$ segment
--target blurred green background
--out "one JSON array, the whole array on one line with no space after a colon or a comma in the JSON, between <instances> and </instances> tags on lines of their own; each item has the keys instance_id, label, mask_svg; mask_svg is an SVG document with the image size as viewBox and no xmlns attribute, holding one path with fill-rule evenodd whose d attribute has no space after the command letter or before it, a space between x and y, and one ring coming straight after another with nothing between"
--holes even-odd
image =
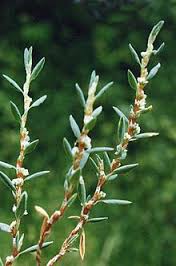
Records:
<instances>
[{"instance_id":1,"label":"blurred green background","mask_svg":"<svg viewBox=\"0 0 176 266\"><path fill-rule=\"evenodd\" d=\"M106 146L115 145L115 136L117 124L117 117L112 110L113 105L118 106L127 114L129 110L129 105L134 97L134 92L128 86L126 73L129 67L136 75L140 72L138 67L131 57L128 47L130 41L139 53L145 49L148 35L153 25L161 19L165 19L165 24L156 42L156 48L164 41L166 45L164 51L152 60L150 67L158 62L162 65L158 75L153 79L147 88L148 102L153 105L153 112L144 115L140 121L143 131L160 131L160 137L141 141L130 146L127 162L141 164L136 171L120 178L107 186L105 190L110 197L132 200L133 205L116 207L106 206L97 206L92 215L109 216L109 221L104 223L86 226L86 242L87 248L85 261L81 262L78 254L70 254L65 257L60 265L109 266L176 266L176 182L175 145L176 141L175 106L176 98L175 89L176 79L175 70L176 40L175 36L176 24L176 0L140 1L104 1L54 1L42 0L24 1L20 0L16 1L2 0L0 4L1 11L0 32L0 72L11 76L19 83L24 83L23 49L32 45L34 49L34 62L38 61L42 56L46 56L46 65L39 78L32 85L31 92L32 98L37 98L45 94L49 95L46 103L30 112L28 127L32 139L40 138L40 143L35 152L28 156L25 165L32 172L43 170L51 170L51 174L29 183L26 187L30 195L29 215L23 219L22 229L25 233L25 248L37 242L41 221L34 209L34 205L41 205L50 213L59 206L62 199L64 175L69 166L61 144L64 135L74 144L74 138L69 126L68 115L73 114L81 126L83 111L76 96L74 85L77 81L86 93L91 70L95 69L100 76L99 88L113 79L114 84L107 94L97 103L104 106L104 111L91 136L94 140L94 145L102 145ZM19 148L19 135L18 126L15 122L10 112L9 101L12 100L22 108L22 100L19 95L6 81L0 78L0 160L15 163ZM55 244L43 252L43 264L54 255L62 242L74 225L74 221L67 220L67 216L79 214L80 207L78 201L66 214L65 218L56 225L50 238ZM12 197L1 182L0 187L0 222L10 223L13 218L11 210L12 202ZM0 232L0 255L3 259L10 254L11 246L11 239L6 233ZM96 179L89 164L85 170L88 191L92 193L96 184ZM18 260L17 265L35 265L34 256L29 254Z\"/></svg>"}]
</instances>

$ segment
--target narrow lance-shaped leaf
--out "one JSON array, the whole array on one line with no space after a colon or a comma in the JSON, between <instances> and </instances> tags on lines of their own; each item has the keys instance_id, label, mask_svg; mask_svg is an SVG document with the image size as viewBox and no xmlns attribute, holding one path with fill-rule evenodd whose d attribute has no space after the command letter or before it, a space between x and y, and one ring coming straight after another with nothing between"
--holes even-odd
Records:
<instances>
[{"instance_id":1,"label":"narrow lance-shaped leaf","mask_svg":"<svg viewBox=\"0 0 176 266\"><path fill-rule=\"evenodd\" d=\"M11 232L10 227L9 225L4 223L0 223L0 230L6 232L10 233Z\"/></svg>"},{"instance_id":2,"label":"narrow lance-shaped leaf","mask_svg":"<svg viewBox=\"0 0 176 266\"><path fill-rule=\"evenodd\" d=\"M117 205L115 204L120 205L125 205L130 204L133 202L126 200L112 199L109 199L105 200L101 200L98 202L102 202L106 204L110 204Z\"/></svg>"},{"instance_id":3,"label":"narrow lance-shaped leaf","mask_svg":"<svg viewBox=\"0 0 176 266\"><path fill-rule=\"evenodd\" d=\"M91 162L94 167L97 173L99 170L99 169L95 161L90 157L89 157Z\"/></svg>"},{"instance_id":4,"label":"narrow lance-shaped leaf","mask_svg":"<svg viewBox=\"0 0 176 266\"><path fill-rule=\"evenodd\" d=\"M72 115L71 114L69 118L70 121L70 125L73 132L76 138L79 139L80 135L80 131L79 127L76 122Z\"/></svg>"},{"instance_id":5,"label":"narrow lance-shaped leaf","mask_svg":"<svg viewBox=\"0 0 176 266\"><path fill-rule=\"evenodd\" d=\"M3 76L9 83L15 87L17 91L22 93L23 95L23 91L20 87L13 79L8 76L4 74L3 75Z\"/></svg>"},{"instance_id":6,"label":"narrow lance-shaped leaf","mask_svg":"<svg viewBox=\"0 0 176 266\"><path fill-rule=\"evenodd\" d=\"M89 85L89 89L92 85L92 84L94 81L96 77L96 73L94 69L91 74Z\"/></svg>"},{"instance_id":7,"label":"narrow lance-shaped leaf","mask_svg":"<svg viewBox=\"0 0 176 266\"><path fill-rule=\"evenodd\" d=\"M19 255L21 255L25 253L28 253L37 251L38 247L38 243L37 245L34 245L20 252ZM52 241L48 241L50 242L44 242L42 246L42 248L45 248L49 246L54 242Z\"/></svg>"},{"instance_id":8,"label":"narrow lance-shaped leaf","mask_svg":"<svg viewBox=\"0 0 176 266\"><path fill-rule=\"evenodd\" d=\"M156 55L160 53L163 49L165 45L164 41L159 47L157 50L153 50L153 54Z\"/></svg>"},{"instance_id":9,"label":"narrow lance-shaped leaf","mask_svg":"<svg viewBox=\"0 0 176 266\"><path fill-rule=\"evenodd\" d=\"M83 169L87 162L89 157L89 153L87 151L85 152L84 152L83 156L80 162L80 169Z\"/></svg>"},{"instance_id":10,"label":"narrow lance-shaped leaf","mask_svg":"<svg viewBox=\"0 0 176 266\"><path fill-rule=\"evenodd\" d=\"M89 149L86 151L89 153L100 152L113 151L114 149L110 147L97 147Z\"/></svg>"},{"instance_id":11,"label":"narrow lance-shaped leaf","mask_svg":"<svg viewBox=\"0 0 176 266\"><path fill-rule=\"evenodd\" d=\"M76 88L76 89L80 102L83 107L85 107L86 104L83 92L77 82L75 86Z\"/></svg>"},{"instance_id":12,"label":"narrow lance-shaped leaf","mask_svg":"<svg viewBox=\"0 0 176 266\"><path fill-rule=\"evenodd\" d=\"M33 141L26 147L25 151L25 155L30 153L35 150L36 147L39 142L39 139Z\"/></svg>"},{"instance_id":13,"label":"narrow lance-shaped leaf","mask_svg":"<svg viewBox=\"0 0 176 266\"><path fill-rule=\"evenodd\" d=\"M84 180L82 176L80 176L79 183L80 183L81 193L81 201L83 205L86 203L86 190Z\"/></svg>"},{"instance_id":14,"label":"narrow lance-shaped leaf","mask_svg":"<svg viewBox=\"0 0 176 266\"><path fill-rule=\"evenodd\" d=\"M73 159L72 158L72 149L70 144L66 138L65 139L64 137L63 142L64 149L69 158Z\"/></svg>"},{"instance_id":15,"label":"narrow lance-shaped leaf","mask_svg":"<svg viewBox=\"0 0 176 266\"><path fill-rule=\"evenodd\" d=\"M131 71L129 69L128 71L128 80L130 87L134 89L135 91L137 88L137 81L135 77Z\"/></svg>"},{"instance_id":16,"label":"narrow lance-shaped leaf","mask_svg":"<svg viewBox=\"0 0 176 266\"><path fill-rule=\"evenodd\" d=\"M108 217L100 217L96 218L91 218L86 221L89 223L95 223L104 221L108 220Z\"/></svg>"},{"instance_id":17,"label":"narrow lance-shaped leaf","mask_svg":"<svg viewBox=\"0 0 176 266\"><path fill-rule=\"evenodd\" d=\"M113 107L114 111L118 114L119 117L124 117L125 120L128 124L128 119L122 111L118 108L114 106Z\"/></svg>"},{"instance_id":18,"label":"narrow lance-shaped leaf","mask_svg":"<svg viewBox=\"0 0 176 266\"><path fill-rule=\"evenodd\" d=\"M92 116L95 118L99 116L102 111L103 107L102 109L102 106L97 107L94 111L93 110Z\"/></svg>"},{"instance_id":19,"label":"narrow lance-shaped leaf","mask_svg":"<svg viewBox=\"0 0 176 266\"><path fill-rule=\"evenodd\" d=\"M107 181L111 181L115 180L118 176L118 174L113 174L115 175L111 175L107 177Z\"/></svg>"},{"instance_id":20,"label":"narrow lance-shaped leaf","mask_svg":"<svg viewBox=\"0 0 176 266\"><path fill-rule=\"evenodd\" d=\"M15 187L12 182L11 180L7 175L0 171L0 178L3 182L10 190L15 191Z\"/></svg>"},{"instance_id":21,"label":"narrow lance-shaped leaf","mask_svg":"<svg viewBox=\"0 0 176 266\"><path fill-rule=\"evenodd\" d=\"M32 81L33 80L38 76L41 71L43 67L45 62L45 58L43 57L37 64L32 71L31 78L30 80Z\"/></svg>"},{"instance_id":22,"label":"narrow lance-shaped leaf","mask_svg":"<svg viewBox=\"0 0 176 266\"><path fill-rule=\"evenodd\" d=\"M85 125L85 129L90 131L91 130L93 129L95 125L97 120L96 117L94 117Z\"/></svg>"},{"instance_id":23,"label":"narrow lance-shaped leaf","mask_svg":"<svg viewBox=\"0 0 176 266\"><path fill-rule=\"evenodd\" d=\"M161 65L160 64L159 62L156 66L151 69L147 77L147 80L149 80L153 78L157 73Z\"/></svg>"},{"instance_id":24,"label":"narrow lance-shaped leaf","mask_svg":"<svg viewBox=\"0 0 176 266\"><path fill-rule=\"evenodd\" d=\"M138 166L138 163L134 164L125 165L120 167L118 167L118 168L114 170L114 173L118 174L122 174L126 173L135 168Z\"/></svg>"},{"instance_id":25,"label":"narrow lance-shaped leaf","mask_svg":"<svg viewBox=\"0 0 176 266\"><path fill-rule=\"evenodd\" d=\"M37 107L45 101L47 97L47 95L45 95L41 97L34 102L32 104L30 107L30 109L34 107Z\"/></svg>"},{"instance_id":26,"label":"narrow lance-shaped leaf","mask_svg":"<svg viewBox=\"0 0 176 266\"><path fill-rule=\"evenodd\" d=\"M82 233L81 233L79 246L80 256L82 260L84 260L85 252L85 233L84 229L82 229Z\"/></svg>"},{"instance_id":27,"label":"narrow lance-shaped leaf","mask_svg":"<svg viewBox=\"0 0 176 266\"><path fill-rule=\"evenodd\" d=\"M38 177L43 176L51 172L49 171L39 171L41 172L37 172L33 174L26 177L25 180L26 181L30 181L28 180L34 179Z\"/></svg>"},{"instance_id":28,"label":"narrow lance-shaped leaf","mask_svg":"<svg viewBox=\"0 0 176 266\"><path fill-rule=\"evenodd\" d=\"M76 199L77 197L77 193L74 193L69 199L67 203L67 206L70 207Z\"/></svg>"},{"instance_id":29,"label":"narrow lance-shaped leaf","mask_svg":"<svg viewBox=\"0 0 176 266\"><path fill-rule=\"evenodd\" d=\"M129 44L129 48L131 52L132 55L138 64L141 65L141 63L139 57L137 53L131 44Z\"/></svg>"},{"instance_id":30,"label":"narrow lance-shaped leaf","mask_svg":"<svg viewBox=\"0 0 176 266\"><path fill-rule=\"evenodd\" d=\"M158 134L160 133L150 132L146 133L148 132L144 133L142 133L135 136L136 139L148 138L152 137L160 135Z\"/></svg>"},{"instance_id":31,"label":"narrow lance-shaped leaf","mask_svg":"<svg viewBox=\"0 0 176 266\"><path fill-rule=\"evenodd\" d=\"M2 165L2 167L10 169L16 169L16 167L12 165L5 162L0 161L0 168Z\"/></svg>"},{"instance_id":32,"label":"narrow lance-shaped leaf","mask_svg":"<svg viewBox=\"0 0 176 266\"><path fill-rule=\"evenodd\" d=\"M17 122L21 123L21 116L20 112L18 108L15 104L16 103L14 103L11 101L10 100L11 111L14 117Z\"/></svg>"},{"instance_id":33,"label":"narrow lance-shaped leaf","mask_svg":"<svg viewBox=\"0 0 176 266\"><path fill-rule=\"evenodd\" d=\"M152 28L152 32L151 30L148 40L148 45L149 45L153 44L156 38L162 27L164 23L164 21L160 21Z\"/></svg>"},{"instance_id":34,"label":"narrow lance-shaped leaf","mask_svg":"<svg viewBox=\"0 0 176 266\"><path fill-rule=\"evenodd\" d=\"M103 153L105 161L109 169L111 168L111 162L107 152L105 152Z\"/></svg>"},{"instance_id":35,"label":"narrow lance-shaped leaf","mask_svg":"<svg viewBox=\"0 0 176 266\"><path fill-rule=\"evenodd\" d=\"M97 94L95 99L97 100L98 99L113 85L113 82L111 82L109 83L102 88Z\"/></svg>"},{"instance_id":36,"label":"narrow lance-shaped leaf","mask_svg":"<svg viewBox=\"0 0 176 266\"><path fill-rule=\"evenodd\" d=\"M118 131L117 129L118 137L119 142L122 142L124 138L124 136L126 129L126 125L125 118L124 117L120 117L118 125Z\"/></svg>"}]
</instances>

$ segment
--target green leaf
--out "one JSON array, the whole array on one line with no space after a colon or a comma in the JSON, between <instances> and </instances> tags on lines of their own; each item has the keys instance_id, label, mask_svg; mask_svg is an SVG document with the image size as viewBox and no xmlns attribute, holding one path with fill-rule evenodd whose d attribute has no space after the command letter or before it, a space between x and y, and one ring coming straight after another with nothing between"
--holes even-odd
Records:
<instances>
[{"instance_id":1,"label":"green leaf","mask_svg":"<svg viewBox=\"0 0 176 266\"><path fill-rule=\"evenodd\" d=\"M25 180L26 181L28 181L35 178L45 175L51 172L49 171L39 171L41 172L37 172L33 174L26 177Z\"/></svg>"},{"instance_id":2,"label":"green leaf","mask_svg":"<svg viewBox=\"0 0 176 266\"><path fill-rule=\"evenodd\" d=\"M100 217L96 218L91 218L87 220L87 223L95 223L104 221L108 220L108 217Z\"/></svg>"},{"instance_id":3,"label":"green leaf","mask_svg":"<svg viewBox=\"0 0 176 266\"><path fill-rule=\"evenodd\" d=\"M118 176L118 174L116 174L108 176L107 181L111 181L115 180Z\"/></svg>"},{"instance_id":4,"label":"green leaf","mask_svg":"<svg viewBox=\"0 0 176 266\"><path fill-rule=\"evenodd\" d=\"M85 151L82 158L80 162L80 169L83 169L87 162L89 157L89 153L86 151Z\"/></svg>"},{"instance_id":5,"label":"green leaf","mask_svg":"<svg viewBox=\"0 0 176 266\"><path fill-rule=\"evenodd\" d=\"M149 45L153 44L162 27L164 23L164 21L159 21L153 28L151 32L150 33L148 40L148 45Z\"/></svg>"},{"instance_id":6,"label":"green leaf","mask_svg":"<svg viewBox=\"0 0 176 266\"><path fill-rule=\"evenodd\" d=\"M110 204L117 205L115 204L124 205L130 204L133 202L125 200L113 199L108 199L106 200L101 200L98 202L102 202L106 204Z\"/></svg>"},{"instance_id":7,"label":"green leaf","mask_svg":"<svg viewBox=\"0 0 176 266\"><path fill-rule=\"evenodd\" d=\"M95 147L97 148L92 148L87 150L88 153L100 152L113 151L114 149L110 147Z\"/></svg>"},{"instance_id":8,"label":"green leaf","mask_svg":"<svg viewBox=\"0 0 176 266\"><path fill-rule=\"evenodd\" d=\"M41 97L34 102L32 104L30 107L30 109L34 107L37 107L45 101L47 97L47 95L45 95Z\"/></svg>"},{"instance_id":9,"label":"green leaf","mask_svg":"<svg viewBox=\"0 0 176 266\"><path fill-rule=\"evenodd\" d=\"M30 81L34 80L39 74L41 71L43 67L45 62L45 58L43 57L36 65L32 71L32 72L31 76Z\"/></svg>"},{"instance_id":10,"label":"green leaf","mask_svg":"<svg viewBox=\"0 0 176 266\"><path fill-rule=\"evenodd\" d=\"M92 85L92 84L94 81L96 77L96 73L94 69L91 74L89 85L89 89Z\"/></svg>"},{"instance_id":11,"label":"green leaf","mask_svg":"<svg viewBox=\"0 0 176 266\"><path fill-rule=\"evenodd\" d=\"M129 48L132 55L138 64L141 65L141 63L139 57L137 53L131 44L129 44Z\"/></svg>"},{"instance_id":12,"label":"green leaf","mask_svg":"<svg viewBox=\"0 0 176 266\"><path fill-rule=\"evenodd\" d=\"M27 209L28 195L26 191L23 191L22 195L21 193L21 197L20 202L16 211L15 212L18 217L23 217L21 216L26 215L28 214Z\"/></svg>"},{"instance_id":13,"label":"green leaf","mask_svg":"<svg viewBox=\"0 0 176 266\"><path fill-rule=\"evenodd\" d=\"M82 176L80 176L79 181L80 186L81 190L81 202L84 206L86 202L86 191L85 184L84 180Z\"/></svg>"},{"instance_id":14,"label":"green leaf","mask_svg":"<svg viewBox=\"0 0 176 266\"><path fill-rule=\"evenodd\" d=\"M118 108L114 106L113 107L114 111L118 114L119 117L124 117L125 121L128 123L129 122L128 119L122 111Z\"/></svg>"},{"instance_id":15,"label":"green leaf","mask_svg":"<svg viewBox=\"0 0 176 266\"><path fill-rule=\"evenodd\" d=\"M102 88L98 93L95 98L96 100L100 98L113 84L113 82L111 82L109 83Z\"/></svg>"},{"instance_id":16,"label":"green leaf","mask_svg":"<svg viewBox=\"0 0 176 266\"><path fill-rule=\"evenodd\" d=\"M135 77L131 71L129 69L128 71L128 82L131 88L133 88L135 91L137 88L137 81Z\"/></svg>"},{"instance_id":17,"label":"green leaf","mask_svg":"<svg viewBox=\"0 0 176 266\"><path fill-rule=\"evenodd\" d=\"M158 133L153 132L149 132L147 133L143 133L136 135L135 136L136 139L149 138L154 136L158 136L160 134Z\"/></svg>"},{"instance_id":18,"label":"green leaf","mask_svg":"<svg viewBox=\"0 0 176 266\"><path fill-rule=\"evenodd\" d=\"M85 107L86 104L83 92L77 82L75 86L76 88L76 89L80 102L83 107Z\"/></svg>"},{"instance_id":19,"label":"green leaf","mask_svg":"<svg viewBox=\"0 0 176 266\"><path fill-rule=\"evenodd\" d=\"M18 108L15 104L16 103L14 103L11 101L10 100L11 111L14 117L17 122L21 123L21 116L20 112Z\"/></svg>"},{"instance_id":20,"label":"green leaf","mask_svg":"<svg viewBox=\"0 0 176 266\"><path fill-rule=\"evenodd\" d=\"M164 41L159 47L157 50L153 50L153 54L156 55L160 53L163 49L165 45Z\"/></svg>"},{"instance_id":21,"label":"green leaf","mask_svg":"<svg viewBox=\"0 0 176 266\"><path fill-rule=\"evenodd\" d=\"M10 164L0 161L0 166L1 166L8 169L15 169L16 171L16 167Z\"/></svg>"},{"instance_id":22,"label":"green leaf","mask_svg":"<svg viewBox=\"0 0 176 266\"><path fill-rule=\"evenodd\" d=\"M157 73L161 65L160 64L159 62L156 66L151 69L147 77L147 80L149 80L153 78Z\"/></svg>"},{"instance_id":23,"label":"green leaf","mask_svg":"<svg viewBox=\"0 0 176 266\"><path fill-rule=\"evenodd\" d=\"M67 203L67 206L70 207L76 199L77 197L77 193L74 193L69 199Z\"/></svg>"},{"instance_id":24,"label":"green leaf","mask_svg":"<svg viewBox=\"0 0 176 266\"><path fill-rule=\"evenodd\" d=\"M109 170L110 168L111 170L111 162L109 157L106 151L105 153L104 151L103 155L104 155L105 162L107 165Z\"/></svg>"},{"instance_id":25,"label":"green leaf","mask_svg":"<svg viewBox=\"0 0 176 266\"><path fill-rule=\"evenodd\" d=\"M21 255L27 253L33 252L37 251L38 247L38 243L37 245L34 245L20 252L19 255ZM42 248L45 248L49 246L54 242L52 241L48 241L50 242L44 242L42 246Z\"/></svg>"},{"instance_id":26,"label":"green leaf","mask_svg":"<svg viewBox=\"0 0 176 266\"><path fill-rule=\"evenodd\" d=\"M9 225L4 223L0 223L0 230L6 232L10 233L11 232L10 227Z\"/></svg>"},{"instance_id":27,"label":"green leaf","mask_svg":"<svg viewBox=\"0 0 176 266\"><path fill-rule=\"evenodd\" d=\"M3 182L10 190L15 191L15 187L12 182L11 180L7 175L0 171L0 178Z\"/></svg>"},{"instance_id":28,"label":"green leaf","mask_svg":"<svg viewBox=\"0 0 176 266\"><path fill-rule=\"evenodd\" d=\"M80 133L81 135L79 127L76 122L72 115L71 114L69 118L70 122L70 125L73 132L76 138L79 139L80 137Z\"/></svg>"},{"instance_id":29,"label":"green leaf","mask_svg":"<svg viewBox=\"0 0 176 266\"><path fill-rule=\"evenodd\" d=\"M70 144L66 138L64 136L63 143L64 149L69 158L73 159L71 158L73 158L72 153L72 149Z\"/></svg>"},{"instance_id":30,"label":"green leaf","mask_svg":"<svg viewBox=\"0 0 176 266\"><path fill-rule=\"evenodd\" d=\"M92 118L85 126L85 130L89 130L89 131L93 129L96 124L97 119L96 118L96 117Z\"/></svg>"},{"instance_id":31,"label":"green leaf","mask_svg":"<svg viewBox=\"0 0 176 266\"><path fill-rule=\"evenodd\" d=\"M91 162L94 167L97 173L99 170L99 169L95 161L90 157L89 157Z\"/></svg>"},{"instance_id":32,"label":"green leaf","mask_svg":"<svg viewBox=\"0 0 176 266\"><path fill-rule=\"evenodd\" d=\"M9 83L15 87L17 91L22 93L23 95L23 91L17 83L12 79L8 76L3 74L3 76Z\"/></svg>"},{"instance_id":33,"label":"green leaf","mask_svg":"<svg viewBox=\"0 0 176 266\"><path fill-rule=\"evenodd\" d=\"M28 73L32 65L32 47L28 48L30 49L26 48L25 47L24 54L24 64L26 72L27 73Z\"/></svg>"},{"instance_id":34,"label":"green leaf","mask_svg":"<svg viewBox=\"0 0 176 266\"><path fill-rule=\"evenodd\" d=\"M77 248L70 248L69 247L68 252L78 252L80 250Z\"/></svg>"},{"instance_id":35,"label":"green leaf","mask_svg":"<svg viewBox=\"0 0 176 266\"><path fill-rule=\"evenodd\" d=\"M26 147L25 151L25 155L30 153L35 150L36 147L39 142L39 139L33 141Z\"/></svg>"},{"instance_id":36,"label":"green leaf","mask_svg":"<svg viewBox=\"0 0 176 266\"><path fill-rule=\"evenodd\" d=\"M138 163L134 164L125 165L120 167L119 167L112 172L118 174L123 174L129 172L131 170L132 170L138 166Z\"/></svg>"},{"instance_id":37,"label":"green leaf","mask_svg":"<svg viewBox=\"0 0 176 266\"><path fill-rule=\"evenodd\" d=\"M125 119L123 116L119 118L121 119L119 120L117 134L118 132L118 139L120 143L123 141L125 132L126 130L126 124Z\"/></svg>"},{"instance_id":38,"label":"green leaf","mask_svg":"<svg viewBox=\"0 0 176 266\"><path fill-rule=\"evenodd\" d=\"M102 109L102 106L100 106L94 110L92 114L93 117L96 118L99 116L102 111L103 107Z\"/></svg>"},{"instance_id":39,"label":"green leaf","mask_svg":"<svg viewBox=\"0 0 176 266\"><path fill-rule=\"evenodd\" d=\"M20 251L23 244L24 237L24 233L23 233L20 238L18 242L18 246L17 244L18 248L18 251Z\"/></svg>"}]
</instances>

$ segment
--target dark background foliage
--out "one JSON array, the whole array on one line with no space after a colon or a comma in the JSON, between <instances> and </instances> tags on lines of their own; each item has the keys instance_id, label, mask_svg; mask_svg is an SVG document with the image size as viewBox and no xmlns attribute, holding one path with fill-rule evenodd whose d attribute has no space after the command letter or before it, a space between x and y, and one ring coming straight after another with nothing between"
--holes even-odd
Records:
<instances>
[{"instance_id":1,"label":"dark background foliage","mask_svg":"<svg viewBox=\"0 0 176 266\"><path fill-rule=\"evenodd\" d=\"M0 72L12 76L20 83L24 83L23 49L32 45L34 49L34 61L38 61L42 56L46 56L46 65L40 77L32 85L31 94L34 99L47 93L48 97L47 102L39 108L31 111L28 125L32 139L40 138L40 144L35 152L30 155L25 162L31 173L41 170L51 170L50 176L39 179L27 185L27 189L30 193L29 215L23 220L22 228L25 233L25 247L37 242L41 220L35 212L34 205L40 205L46 208L49 213L56 209L62 199L64 174L68 166L62 146L62 139L64 135L74 144L74 139L69 126L68 117L70 113L77 117L77 121L81 124L82 110L77 99L74 84L78 81L86 94L90 72L95 68L100 77L100 87L113 79L114 84L110 91L98 102L104 106L104 112L98 122L95 130L91 135L96 145L114 145L117 122L117 117L112 110L111 106L116 105L128 113L129 105L134 97L134 93L128 86L126 73L128 68L138 75L139 69L131 57L127 46L130 41L138 51L144 51L148 34L153 25L163 18L166 23L156 43L157 47L163 40L166 44L165 50L151 62L151 66L159 61L162 65L158 75L147 88L148 102L153 105L153 112L142 117L141 122L143 131L160 131L160 136L156 138L139 142L130 146L127 162L133 163L137 161L140 165L136 171L120 178L105 188L106 192L112 197L132 200L133 205L116 207L98 207L94 210L92 215L109 215L109 222L86 226L87 250L85 260L82 264L77 254L69 255L63 260L62 265L75 265L122 266L176 266L176 214L175 210L176 192L175 159L176 127L174 122L176 97L174 91L176 82L175 67L175 49L176 1L172 0L144 1L85 1L50 1L44 0L24 1L20 0L14 1L7 0L0 3L1 14L0 29ZM18 127L14 121L9 108L9 100L11 99L22 107L22 102L18 94L1 77L0 82L0 160L14 163L18 154L19 146ZM51 239L55 241L55 245L44 251L44 261L54 255L64 238L73 227L75 222L67 220L67 216L79 213L79 204L75 203L73 209L68 211L64 219L55 226ZM12 197L2 184L0 184L0 221L10 223L13 218L11 213ZM0 254L3 258L10 253L11 239L4 233L0 231ZM85 172L89 193L93 192L96 182L96 178L88 166ZM35 265L34 256L27 255L18 261L17 265Z\"/></svg>"}]
</instances>

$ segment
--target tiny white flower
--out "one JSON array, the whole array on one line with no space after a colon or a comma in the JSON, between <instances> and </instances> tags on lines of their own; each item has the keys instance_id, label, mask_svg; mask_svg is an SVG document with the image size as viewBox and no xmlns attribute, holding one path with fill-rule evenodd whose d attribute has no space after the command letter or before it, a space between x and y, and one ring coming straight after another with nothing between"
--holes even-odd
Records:
<instances>
[{"instance_id":1,"label":"tiny white flower","mask_svg":"<svg viewBox=\"0 0 176 266\"><path fill-rule=\"evenodd\" d=\"M14 259L15 258L11 255L12 256L7 256L6 259L6 263L13 263Z\"/></svg>"},{"instance_id":2,"label":"tiny white flower","mask_svg":"<svg viewBox=\"0 0 176 266\"><path fill-rule=\"evenodd\" d=\"M132 139L131 138L131 135L126 132L124 135L124 138L128 140Z\"/></svg>"},{"instance_id":3,"label":"tiny white flower","mask_svg":"<svg viewBox=\"0 0 176 266\"><path fill-rule=\"evenodd\" d=\"M79 151L78 147L74 147L72 148L72 152L73 158L76 154L76 153L80 152Z\"/></svg>"},{"instance_id":4,"label":"tiny white flower","mask_svg":"<svg viewBox=\"0 0 176 266\"><path fill-rule=\"evenodd\" d=\"M13 205L12 210L14 213L16 212L17 208L17 206L15 205Z\"/></svg>"},{"instance_id":5,"label":"tiny white flower","mask_svg":"<svg viewBox=\"0 0 176 266\"><path fill-rule=\"evenodd\" d=\"M20 186L18 185L22 186L24 182L23 178L17 178L12 180L13 185L18 186Z\"/></svg>"},{"instance_id":6,"label":"tiny white flower","mask_svg":"<svg viewBox=\"0 0 176 266\"><path fill-rule=\"evenodd\" d=\"M91 138L86 135L87 136L83 136L81 140L84 144L85 146L85 148L90 149L92 145L91 144Z\"/></svg>"}]
</instances>

